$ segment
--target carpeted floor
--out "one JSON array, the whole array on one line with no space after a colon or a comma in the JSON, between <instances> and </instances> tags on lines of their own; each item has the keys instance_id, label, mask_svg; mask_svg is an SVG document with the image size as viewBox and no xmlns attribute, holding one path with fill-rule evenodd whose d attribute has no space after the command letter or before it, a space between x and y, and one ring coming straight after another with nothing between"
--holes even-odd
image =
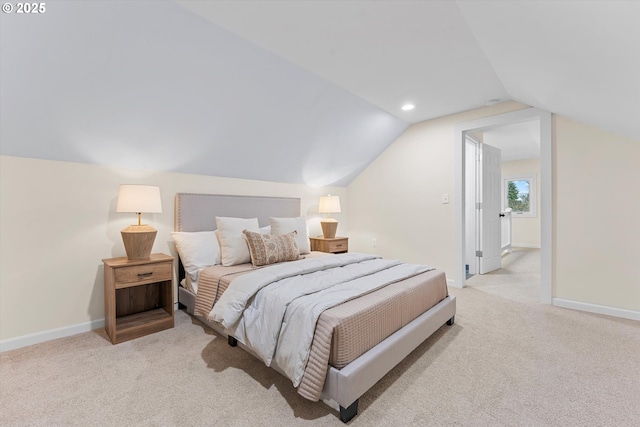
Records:
<instances>
[{"instance_id":1,"label":"carpeted floor","mask_svg":"<svg viewBox=\"0 0 640 427\"><path fill-rule=\"evenodd\" d=\"M491 275L474 276L466 289L450 289L457 299L456 325L440 329L360 399L359 414L348 425L360 426L632 426L640 424L640 322L539 305L535 263L536 251L516 251L503 259L503 269ZM100 330L0 354L0 426L253 426L342 425L335 412L326 405L305 400L297 394L288 381L241 350L227 346L226 341L182 311L178 311L175 328L114 346Z\"/></svg>"},{"instance_id":2,"label":"carpeted floor","mask_svg":"<svg viewBox=\"0 0 640 427\"><path fill-rule=\"evenodd\" d=\"M467 280L467 286L483 291L502 298L509 299L519 302L537 304L540 300L540 249L514 248L512 252L502 256L502 268L487 274L481 275L475 275Z\"/></svg>"}]
</instances>

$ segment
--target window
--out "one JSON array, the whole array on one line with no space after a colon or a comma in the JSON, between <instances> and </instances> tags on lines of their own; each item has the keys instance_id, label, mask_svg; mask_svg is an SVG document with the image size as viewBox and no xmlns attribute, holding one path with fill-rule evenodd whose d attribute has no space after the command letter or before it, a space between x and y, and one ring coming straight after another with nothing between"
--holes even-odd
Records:
<instances>
[{"instance_id":1,"label":"window","mask_svg":"<svg viewBox=\"0 0 640 427\"><path fill-rule=\"evenodd\" d=\"M505 177L503 190L504 194L504 208L511 208L513 217L537 217L536 201L537 197L536 184L536 174L524 175Z\"/></svg>"}]
</instances>

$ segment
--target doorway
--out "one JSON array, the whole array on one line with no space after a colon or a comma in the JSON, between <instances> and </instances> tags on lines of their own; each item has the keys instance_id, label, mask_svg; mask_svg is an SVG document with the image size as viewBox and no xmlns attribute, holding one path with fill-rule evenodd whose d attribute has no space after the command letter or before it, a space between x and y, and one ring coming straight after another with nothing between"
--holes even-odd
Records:
<instances>
[{"instance_id":1,"label":"doorway","mask_svg":"<svg viewBox=\"0 0 640 427\"><path fill-rule=\"evenodd\" d=\"M455 133L455 188L456 192L455 203L455 230L456 234L455 249L455 262L456 268L452 285L461 288L466 286L466 265L467 241L465 229L467 214L465 207L466 192L465 185L466 178L465 161L467 152L466 135L502 126L537 120L540 128L540 182L541 198L539 210L541 217L540 281L540 302L551 305L552 290L551 285L551 272L552 249L551 243L552 231L551 224L552 212L551 125L551 113L534 108L530 108L522 110L458 124Z\"/></svg>"}]
</instances>

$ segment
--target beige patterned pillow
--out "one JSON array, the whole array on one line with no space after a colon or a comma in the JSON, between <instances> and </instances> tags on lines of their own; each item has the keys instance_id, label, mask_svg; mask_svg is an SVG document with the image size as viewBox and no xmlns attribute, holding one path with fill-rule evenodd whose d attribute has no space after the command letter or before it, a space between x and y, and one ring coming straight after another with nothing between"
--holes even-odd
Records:
<instances>
[{"instance_id":1,"label":"beige patterned pillow","mask_svg":"<svg viewBox=\"0 0 640 427\"><path fill-rule=\"evenodd\" d=\"M300 258L299 251L296 242L296 231L291 232L283 235L268 235L246 230L242 230L248 244L252 264L255 266L261 266L280 262L296 260Z\"/></svg>"}]
</instances>

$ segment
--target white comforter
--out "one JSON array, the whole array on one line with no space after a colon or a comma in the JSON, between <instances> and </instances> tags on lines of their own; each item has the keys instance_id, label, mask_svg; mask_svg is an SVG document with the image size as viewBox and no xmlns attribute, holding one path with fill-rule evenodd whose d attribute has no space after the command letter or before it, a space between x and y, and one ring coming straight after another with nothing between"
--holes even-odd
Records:
<instances>
[{"instance_id":1,"label":"white comforter","mask_svg":"<svg viewBox=\"0 0 640 427\"><path fill-rule=\"evenodd\" d=\"M306 367L317 321L322 311L389 284L432 269L424 265L404 264L396 260L386 260L371 255L351 253L277 264L245 274L232 281L210 313L208 319L220 323L228 333L246 345L269 366L274 361L297 388Z\"/></svg>"}]
</instances>

